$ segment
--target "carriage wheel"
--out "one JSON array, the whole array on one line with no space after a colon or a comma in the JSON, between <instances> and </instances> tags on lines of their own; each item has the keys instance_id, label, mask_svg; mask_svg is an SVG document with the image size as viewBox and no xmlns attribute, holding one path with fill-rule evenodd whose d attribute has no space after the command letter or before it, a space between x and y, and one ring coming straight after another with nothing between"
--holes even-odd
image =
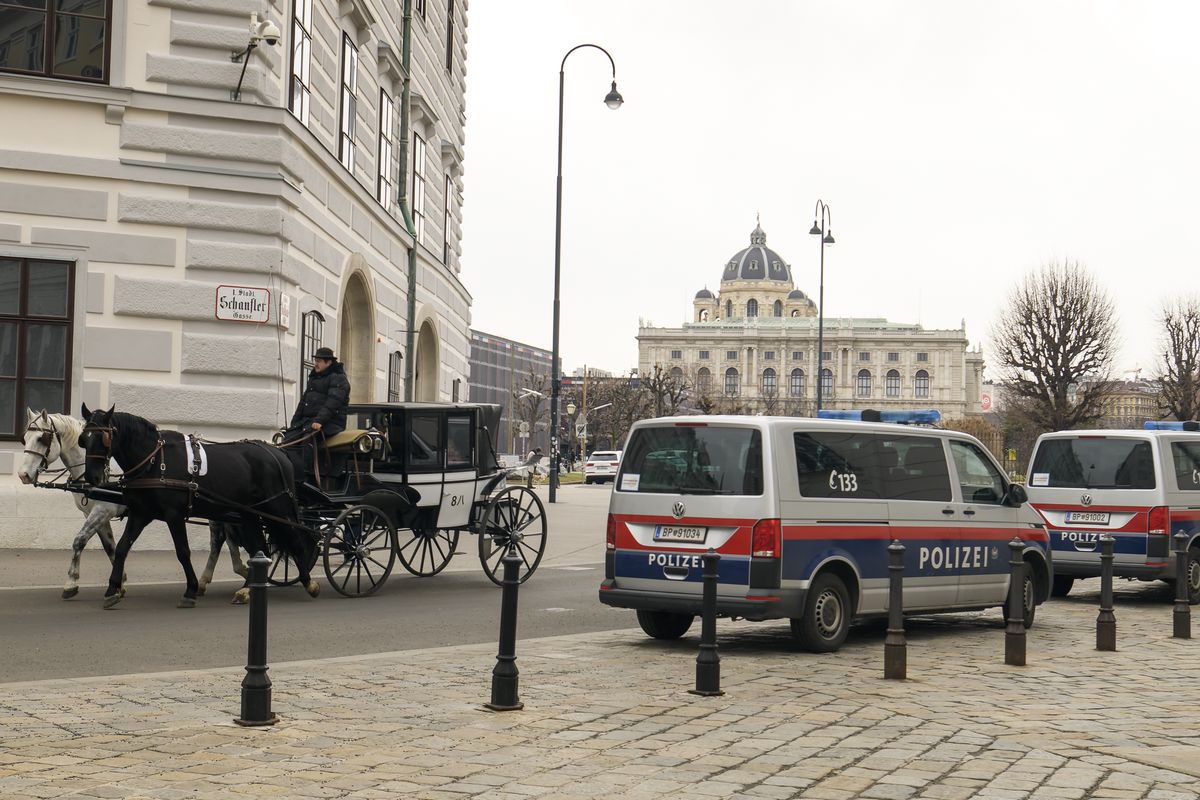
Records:
<instances>
[{"instance_id":1,"label":"carriage wheel","mask_svg":"<svg viewBox=\"0 0 1200 800\"><path fill-rule=\"evenodd\" d=\"M405 538L403 534L398 534L397 554L403 566L411 573L418 576L432 576L443 570L449 563L456 550L460 531L434 528L414 528L408 532L409 537Z\"/></svg>"},{"instance_id":2,"label":"carriage wheel","mask_svg":"<svg viewBox=\"0 0 1200 800\"><path fill-rule=\"evenodd\" d=\"M485 572L491 581L498 585L502 583L503 573L502 559L511 545L523 561L519 581L524 582L537 569L546 545L546 518L543 504L534 492L522 485L503 489L491 499L484 514L479 532L479 557Z\"/></svg>"},{"instance_id":3,"label":"carriage wheel","mask_svg":"<svg viewBox=\"0 0 1200 800\"><path fill-rule=\"evenodd\" d=\"M347 508L325 529L323 560L326 577L335 590L344 596L361 597L374 593L386 580L394 566L396 533L387 515L374 506L360 505Z\"/></svg>"},{"instance_id":4,"label":"carriage wheel","mask_svg":"<svg viewBox=\"0 0 1200 800\"><path fill-rule=\"evenodd\" d=\"M298 567L291 557L276 548L268 541L268 555L271 559L267 579L269 584L276 586L289 586L297 584L301 581ZM317 548L313 548L312 559L309 568L310 573L315 566L318 555Z\"/></svg>"}]
</instances>

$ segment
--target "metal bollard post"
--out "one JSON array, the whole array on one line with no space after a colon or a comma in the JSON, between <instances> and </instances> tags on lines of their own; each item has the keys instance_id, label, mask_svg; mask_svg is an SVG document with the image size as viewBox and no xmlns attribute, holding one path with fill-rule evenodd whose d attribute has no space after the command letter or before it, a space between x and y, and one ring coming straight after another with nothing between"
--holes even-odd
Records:
<instances>
[{"instance_id":1,"label":"metal bollard post","mask_svg":"<svg viewBox=\"0 0 1200 800\"><path fill-rule=\"evenodd\" d=\"M1191 639L1190 609L1190 578L1188 546L1189 536L1180 530L1174 537L1177 564L1176 569L1176 600L1173 613L1173 638Z\"/></svg>"},{"instance_id":2,"label":"metal bollard post","mask_svg":"<svg viewBox=\"0 0 1200 800\"><path fill-rule=\"evenodd\" d=\"M515 663L516 657L515 650L519 581L518 570L523 560L517 552L515 544L511 544L502 560L504 571L502 582L502 604L500 625L499 648L497 663L492 672L491 701L484 704L486 708L495 711L523 710L523 704L518 698L519 672Z\"/></svg>"},{"instance_id":3,"label":"metal bollard post","mask_svg":"<svg viewBox=\"0 0 1200 800\"><path fill-rule=\"evenodd\" d=\"M696 674L695 689L689 693L705 696L719 696L725 694L720 688L720 658L717 651L716 630L718 567L720 556L711 547L702 557L703 571L702 626L700 647L696 662Z\"/></svg>"},{"instance_id":4,"label":"metal bollard post","mask_svg":"<svg viewBox=\"0 0 1200 800\"><path fill-rule=\"evenodd\" d=\"M272 560L259 551L249 561L250 569L248 614L249 618L247 667L241 690L241 716L233 720L239 725L248 727L274 725L280 720L271 710L272 684L267 675L267 572Z\"/></svg>"},{"instance_id":5,"label":"metal bollard post","mask_svg":"<svg viewBox=\"0 0 1200 800\"><path fill-rule=\"evenodd\" d=\"M1008 617L1005 632L1005 661L1006 665L1026 666L1026 633L1024 625L1024 599L1025 565L1022 557L1023 543L1018 536L1009 542L1010 554L1010 583L1008 601Z\"/></svg>"},{"instance_id":6,"label":"metal bollard post","mask_svg":"<svg viewBox=\"0 0 1200 800\"><path fill-rule=\"evenodd\" d=\"M906 680L906 640L903 619L903 560L905 548L898 540L893 540L887 549L889 556L889 610L888 625L885 641L884 679Z\"/></svg>"},{"instance_id":7,"label":"metal bollard post","mask_svg":"<svg viewBox=\"0 0 1200 800\"><path fill-rule=\"evenodd\" d=\"M1100 606L1096 624L1096 649L1100 651L1116 651L1116 621L1113 605L1113 568L1115 539L1111 535L1102 534L1099 539L1101 547L1101 589Z\"/></svg>"}]
</instances>

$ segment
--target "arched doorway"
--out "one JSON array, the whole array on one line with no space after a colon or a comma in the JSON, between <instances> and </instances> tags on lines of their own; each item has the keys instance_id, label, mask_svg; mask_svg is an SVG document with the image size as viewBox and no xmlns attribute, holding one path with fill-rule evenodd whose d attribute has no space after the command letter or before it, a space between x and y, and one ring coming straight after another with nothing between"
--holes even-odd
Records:
<instances>
[{"instance_id":1,"label":"arched doorway","mask_svg":"<svg viewBox=\"0 0 1200 800\"><path fill-rule=\"evenodd\" d=\"M349 277L339 311L338 358L343 364L351 385L350 401L354 403L372 402L374 398L374 320L369 293L362 273L355 271Z\"/></svg>"},{"instance_id":2,"label":"arched doorway","mask_svg":"<svg viewBox=\"0 0 1200 800\"><path fill-rule=\"evenodd\" d=\"M433 402L438 400L438 381L439 375L438 340L434 327L428 319L421 326L418 333L414 380L415 384L413 399L417 401Z\"/></svg>"}]
</instances>

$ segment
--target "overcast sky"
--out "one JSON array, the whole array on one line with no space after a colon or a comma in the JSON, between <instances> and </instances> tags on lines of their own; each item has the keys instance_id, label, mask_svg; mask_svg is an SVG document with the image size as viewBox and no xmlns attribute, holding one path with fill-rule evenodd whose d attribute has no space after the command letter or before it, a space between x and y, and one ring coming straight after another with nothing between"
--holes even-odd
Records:
<instances>
[{"instance_id":1,"label":"overcast sky","mask_svg":"<svg viewBox=\"0 0 1200 800\"><path fill-rule=\"evenodd\" d=\"M558 70L563 55L576 44L593 41L612 53L625 106L614 112L603 106L611 69L603 54L590 48L573 53L566 65L561 352L566 371L585 364L621 373L636 365L638 319L675 327L688 319L696 290L718 288L723 264L746 245L759 213L769 244L790 264L798 289L817 295L819 246L808 234L818 197L831 206L836 245L826 252L825 316L879 317L955 329L964 318L971 347L983 346L1012 286L1029 270L1056 258L1082 261L1114 297L1119 317L1119 371L1141 366L1148 375L1155 361L1158 310L1166 297L1195 291L1200 235L1200 108L1198 104L1200 4L1192 2L974 2L808 2L780 0L529 0L519 3L472 2L468 16L467 133L462 277L473 298L473 328L551 348Z\"/></svg>"}]
</instances>

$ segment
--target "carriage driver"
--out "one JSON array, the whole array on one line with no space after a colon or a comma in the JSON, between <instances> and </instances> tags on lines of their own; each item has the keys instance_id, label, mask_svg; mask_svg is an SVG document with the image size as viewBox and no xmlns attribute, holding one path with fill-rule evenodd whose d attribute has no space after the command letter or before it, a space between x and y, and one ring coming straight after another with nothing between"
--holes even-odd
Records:
<instances>
[{"instance_id":1,"label":"carriage driver","mask_svg":"<svg viewBox=\"0 0 1200 800\"><path fill-rule=\"evenodd\" d=\"M324 440L344 430L346 425L346 412L351 388L343 367L329 347L319 347L314 354L314 367L309 374L305 390L299 401L289 427L284 436L284 444L308 437L305 441L297 444L287 450L297 468L297 480L312 473L313 465L313 446L315 442Z\"/></svg>"}]
</instances>

